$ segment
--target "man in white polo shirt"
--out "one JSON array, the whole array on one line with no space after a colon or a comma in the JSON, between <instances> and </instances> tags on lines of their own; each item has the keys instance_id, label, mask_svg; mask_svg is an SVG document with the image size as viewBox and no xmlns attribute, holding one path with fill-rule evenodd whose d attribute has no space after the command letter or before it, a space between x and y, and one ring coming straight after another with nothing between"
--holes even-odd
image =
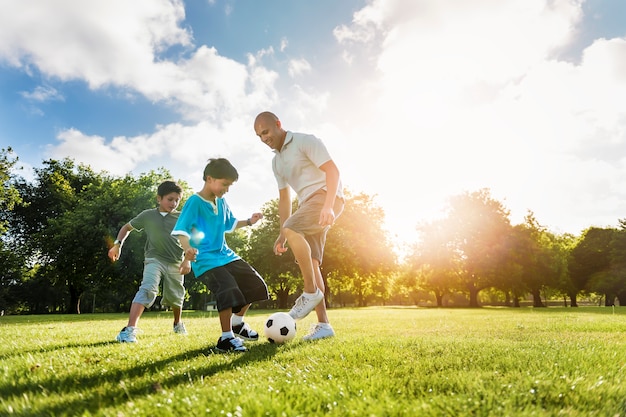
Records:
<instances>
[{"instance_id":1,"label":"man in white polo shirt","mask_svg":"<svg viewBox=\"0 0 626 417\"><path fill-rule=\"evenodd\" d=\"M272 162L273 171L278 185L279 198L280 233L274 245L274 253L279 256L288 249L284 246L288 241L303 276L304 292L296 301L289 313L296 320L304 318L315 308L319 322L311 328L311 332L302 338L305 340L314 340L335 336L334 331L329 321L324 300L324 283L320 268L322 261L327 232L343 210L344 200L339 171L322 141L313 135L292 132L284 130L278 117L270 112L262 112L255 119L254 130L261 140L274 151L275 155ZM297 193L299 203L298 208L292 215L291 188Z\"/></svg>"}]
</instances>

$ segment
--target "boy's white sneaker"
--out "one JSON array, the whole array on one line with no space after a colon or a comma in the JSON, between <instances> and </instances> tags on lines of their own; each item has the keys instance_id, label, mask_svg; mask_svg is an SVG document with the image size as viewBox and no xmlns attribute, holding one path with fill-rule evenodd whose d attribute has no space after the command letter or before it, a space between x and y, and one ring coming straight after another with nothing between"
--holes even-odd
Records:
<instances>
[{"instance_id":1,"label":"boy's white sneaker","mask_svg":"<svg viewBox=\"0 0 626 417\"><path fill-rule=\"evenodd\" d=\"M186 335L188 334L184 324L183 322L180 322L175 325L174 325L173 329L174 333L182 335Z\"/></svg>"},{"instance_id":2,"label":"boy's white sneaker","mask_svg":"<svg viewBox=\"0 0 626 417\"><path fill-rule=\"evenodd\" d=\"M137 342L136 335L138 331L139 330L135 327L131 326L127 326L122 329L118 335L117 334L116 340L121 343L135 343Z\"/></svg>"},{"instance_id":3,"label":"boy's white sneaker","mask_svg":"<svg viewBox=\"0 0 626 417\"><path fill-rule=\"evenodd\" d=\"M329 323L318 323L313 325L312 325L308 334L302 337L302 340L309 341L333 337L336 335L332 327Z\"/></svg>"},{"instance_id":4,"label":"boy's white sneaker","mask_svg":"<svg viewBox=\"0 0 626 417\"><path fill-rule=\"evenodd\" d=\"M305 317L323 300L324 296L319 287L314 294L310 295L303 293L296 301L289 314L294 320L299 320Z\"/></svg>"}]
</instances>

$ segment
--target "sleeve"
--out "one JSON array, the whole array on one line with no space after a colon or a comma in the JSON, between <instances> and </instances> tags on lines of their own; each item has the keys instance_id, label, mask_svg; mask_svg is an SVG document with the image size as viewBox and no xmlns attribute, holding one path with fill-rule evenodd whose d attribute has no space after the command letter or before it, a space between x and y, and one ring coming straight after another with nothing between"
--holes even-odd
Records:
<instances>
[{"instance_id":1,"label":"sleeve","mask_svg":"<svg viewBox=\"0 0 626 417\"><path fill-rule=\"evenodd\" d=\"M308 135L303 142L302 148L307 156L313 163L318 168L325 163L331 160L331 157L325 145L320 139L313 135Z\"/></svg>"},{"instance_id":2,"label":"sleeve","mask_svg":"<svg viewBox=\"0 0 626 417\"><path fill-rule=\"evenodd\" d=\"M180 213L177 221L170 235L183 235L191 238L191 232L195 225L195 222L197 218L197 199L192 196L188 200Z\"/></svg>"},{"instance_id":3,"label":"sleeve","mask_svg":"<svg viewBox=\"0 0 626 417\"><path fill-rule=\"evenodd\" d=\"M276 180L277 184L279 190L287 187L289 185L288 184L284 177L278 173L278 170L276 164L276 159L275 157L272 161L272 168L274 176Z\"/></svg>"},{"instance_id":4,"label":"sleeve","mask_svg":"<svg viewBox=\"0 0 626 417\"><path fill-rule=\"evenodd\" d=\"M238 221L230 209L229 205L227 204L225 200L221 200L223 201L223 205L225 224L225 228L224 230L229 233L235 231L236 227Z\"/></svg>"},{"instance_id":5,"label":"sleeve","mask_svg":"<svg viewBox=\"0 0 626 417\"><path fill-rule=\"evenodd\" d=\"M141 232L145 227L145 223L151 209L148 209L143 211L129 221L129 223L136 231Z\"/></svg>"}]
</instances>

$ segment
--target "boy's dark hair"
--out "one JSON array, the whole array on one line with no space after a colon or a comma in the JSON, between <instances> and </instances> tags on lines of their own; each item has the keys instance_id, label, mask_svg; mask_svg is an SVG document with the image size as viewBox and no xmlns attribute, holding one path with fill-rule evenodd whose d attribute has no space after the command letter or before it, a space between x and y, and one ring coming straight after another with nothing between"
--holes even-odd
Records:
<instances>
[{"instance_id":1,"label":"boy's dark hair","mask_svg":"<svg viewBox=\"0 0 626 417\"><path fill-rule=\"evenodd\" d=\"M162 197L171 193L175 192L179 194L182 194L182 187L179 186L176 182L167 180L163 182L158 186L157 191L157 195L161 197Z\"/></svg>"},{"instance_id":2,"label":"boy's dark hair","mask_svg":"<svg viewBox=\"0 0 626 417\"><path fill-rule=\"evenodd\" d=\"M225 158L211 158L205 168L203 174L203 180L210 176L215 179L225 179L230 180L234 182L238 180L238 173L234 166Z\"/></svg>"}]
</instances>

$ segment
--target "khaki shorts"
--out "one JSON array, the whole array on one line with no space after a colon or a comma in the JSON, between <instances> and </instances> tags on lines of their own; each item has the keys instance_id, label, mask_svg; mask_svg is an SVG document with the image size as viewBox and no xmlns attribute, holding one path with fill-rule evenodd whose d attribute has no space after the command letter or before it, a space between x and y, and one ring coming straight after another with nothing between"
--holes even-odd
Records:
<instances>
[{"instance_id":1,"label":"khaki shorts","mask_svg":"<svg viewBox=\"0 0 626 417\"><path fill-rule=\"evenodd\" d=\"M321 210L324 205L326 197L326 190L323 189L316 192L299 206L297 210L285 222L283 227L294 231L304 236L311 249L311 255L312 259L317 259L321 266L326 238L327 233L331 226L323 226L319 225L319 218ZM335 214L335 218L338 218L342 212L344 207L344 199L336 197L333 209Z\"/></svg>"},{"instance_id":2,"label":"khaki shorts","mask_svg":"<svg viewBox=\"0 0 626 417\"><path fill-rule=\"evenodd\" d=\"M163 288L161 304L165 306L178 307L182 307L185 295L184 276L179 273L179 265L164 263L155 258L147 258L144 262L143 278L140 286L132 302L144 305L147 308L151 307L154 303L158 294L159 286L162 279L163 282Z\"/></svg>"}]
</instances>

